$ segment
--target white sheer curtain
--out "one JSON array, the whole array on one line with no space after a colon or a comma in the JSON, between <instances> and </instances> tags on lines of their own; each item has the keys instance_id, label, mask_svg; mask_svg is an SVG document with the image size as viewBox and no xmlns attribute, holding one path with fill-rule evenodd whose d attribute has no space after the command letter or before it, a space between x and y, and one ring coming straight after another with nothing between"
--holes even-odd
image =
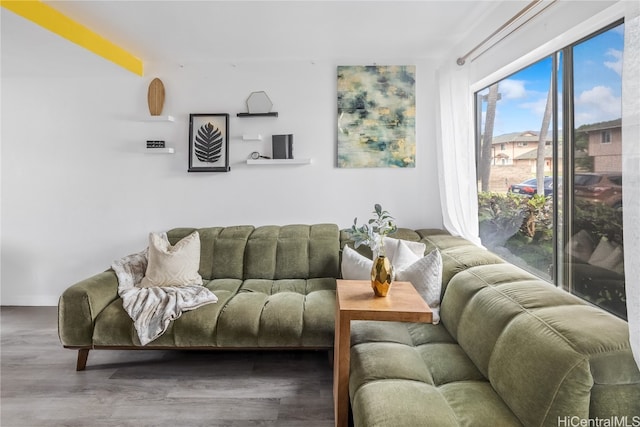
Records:
<instances>
[{"instance_id":1,"label":"white sheer curtain","mask_svg":"<svg viewBox=\"0 0 640 427\"><path fill-rule=\"evenodd\" d=\"M459 67L452 62L439 70L438 75L440 116L438 122L438 136L437 153L442 210L444 227L453 234L462 236L479 245L477 206L477 184L475 168L475 158L473 102L468 67ZM623 2L625 9L625 47L623 69L623 111L622 115L623 133L623 172L624 180L623 209L627 309L631 344L636 362L640 367L640 264L638 260L640 253L640 170L640 2Z\"/></svg>"},{"instance_id":2,"label":"white sheer curtain","mask_svg":"<svg viewBox=\"0 0 640 427\"><path fill-rule=\"evenodd\" d=\"M473 103L467 67L459 67L452 61L452 65L445 65L438 71L439 99L439 109L437 154L440 192L444 227L451 233L465 238L479 245L480 241L478 234L477 189L476 179L473 107Z\"/></svg>"},{"instance_id":3,"label":"white sheer curtain","mask_svg":"<svg viewBox=\"0 0 640 427\"><path fill-rule=\"evenodd\" d=\"M623 209L625 269L625 276L628 320L630 332L630 341L636 362L640 367L640 264L638 260L640 256L640 203L640 2L629 2L628 9L625 14L625 28L623 66L622 132L623 144Z\"/></svg>"}]
</instances>

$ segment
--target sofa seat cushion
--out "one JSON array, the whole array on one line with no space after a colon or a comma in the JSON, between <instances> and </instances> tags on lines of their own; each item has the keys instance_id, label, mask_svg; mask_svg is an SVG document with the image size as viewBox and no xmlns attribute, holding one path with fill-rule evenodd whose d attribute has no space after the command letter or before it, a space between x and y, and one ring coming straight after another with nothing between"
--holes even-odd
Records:
<instances>
[{"instance_id":1,"label":"sofa seat cushion","mask_svg":"<svg viewBox=\"0 0 640 427\"><path fill-rule=\"evenodd\" d=\"M487 427L495 427L522 426L486 381L469 381L457 382L438 387L414 381L388 379L369 383L360 388L352 402L355 427L380 427L384 426L405 427L425 426L452 427L468 426Z\"/></svg>"},{"instance_id":2,"label":"sofa seat cushion","mask_svg":"<svg viewBox=\"0 0 640 427\"><path fill-rule=\"evenodd\" d=\"M316 278L314 279L285 279L281 280L249 279L244 281L236 296L227 304L219 320L217 340L219 346L232 347L291 347L306 346L331 347L333 343L335 306L335 278Z\"/></svg>"},{"instance_id":3,"label":"sofa seat cushion","mask_svg":"<svg viewBox=\"0 0 640 427\"><path fill-rule=\"evenodd\" d=\"M352 322L352 335L350 385L350 393L356 426L404 426L427 425L449 426L470 425L495 425L516 426L520 423L469 358L442 325L389 322Z\"/></svg>"},{"instance_id":4,"label":"sofa seat cushion","mask_svg":"<svg viewBox=\"0 0 640 427\"><path fill-rule=\"evenodd\" d=\"M350 388L351 396L364 384L374 381L390 379L398 379L418 381L437 386L457 381L487 381L460 347L442 325L398 322L366 321L352 322Z\"/></svg>"},{"instance_id":5,"label":"sofa seat cushion","mask_svg":"<svg viewBox=\"0 0 640 427\"><path fill-rule=\"evenodd\" d=\"M185 347L192 346L215 347L217 322L220 314L226 305L241 287L243 281L236 279L217 279L209 281L205 280L202 284L212 291L218 298L218 303L205 305L195 310L187 312L170 324L166 332L147 346L174 346ZM131 319L124 309L121 298L117 298L98 315L95 322L93 337L93 346L140 346L139 340Z\"/></svg>"},{"instance_id":6,"label":"sofa seat cushion","mask_svg":"<svg viewBox=\"0 0 640 427\"><path fill-rule=\"evenodd\" d=\"M170 324L166 332L147 346L188 347L305 347L328 348L333 346L335 303L335 278L329 278L274 280L252 279L244 281L236 279L219 279L204 281L204 285L217 295L218 302L187 312ZM140 344L131 319L122 307L122 300L118 298L105 308L96 319L93 340L94 346L139 346Z\"/></svg>"}]
</instances>

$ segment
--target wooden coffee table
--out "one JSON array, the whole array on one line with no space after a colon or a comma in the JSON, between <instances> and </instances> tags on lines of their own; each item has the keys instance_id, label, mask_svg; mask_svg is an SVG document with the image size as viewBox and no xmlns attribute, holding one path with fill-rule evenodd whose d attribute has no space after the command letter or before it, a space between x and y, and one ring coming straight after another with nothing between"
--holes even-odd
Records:
<instances>
[{"instance_id":1,"label":"wooden coffee table","mask_svg":"<svg viewBox=\"0 0 640 427\"><path fill-rule=\"evenodd\" d=\"M336 305L334 359L334 379L333 383L335 426L340 427L348 427L349 405L350 336L350 321L355 320L368 320L414 322L432 323L432 311L415 289L411 282L393 282L389 294L385 297L375 297L369 281L343 280L337 280L336 291Z\"/></svg>"}]
</instances>

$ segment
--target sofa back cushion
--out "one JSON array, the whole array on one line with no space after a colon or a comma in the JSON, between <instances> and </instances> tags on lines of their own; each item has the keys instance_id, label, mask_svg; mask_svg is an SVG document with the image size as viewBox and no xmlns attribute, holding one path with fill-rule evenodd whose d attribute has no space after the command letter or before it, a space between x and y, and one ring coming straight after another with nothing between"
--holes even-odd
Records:
<instances>
[{"instance_id":1,"label":"sofa back cushion","mask_svg":"<svg viewBox=\"0 0 640 427\"><path fill-rule=\"evenodd\" d=\"M441 253L443 263L442 286L442 294L443 296L451 279L458 273L466 270L474 266L505 263L503 259L491 252L475 245L469 241L461 237L443 233L428 229L417 230L421 242L427 246L426 252L428 252L437 247Z\"/></svg>"},{"instance_id":2,"label":"sofa back cushion","mask_svg":"<svg viewBox=\"0 0 640 427\"><path fill-rule=\"evenodd\" d=\"M575 416L585 419L640 414L640 374L630 351L627 323L536 277L510 264L505 263L472 267L454 275L449 283L442 302L441 313L442 322L502 398L525 425L557 425L558 419Z\"/></svg>"},{"instance_id":3,"label":"sofa back cushion","mask_svg":"<svg viewBox=\"0 0 640 427\"><path fill-rule=\"evenodd\" d=\"M339 257L340 243L338 226L333 224L265 226L258 227L248 226L214 227L197 229L200 234L201 247L200 274L205 280L228 278L235 279L302 279L324 277L339 277ZM191 228L176 228L168 232L169 241L173 244L196 229Z\"/></svg>"},{"instance_id":4,"label":"sofa back cushion","mask_svg":"<svg viewBox=\"0 0 640 427\"><path fill-rule=\"evenodd\" d=\"M196 229L192 228L176 228L168 231L167 235L172 245L195 230L199 232L201 245L200 274L204 280L212 280L218 278L243 279L244 254L247 240L255 228L251 226L233 226L229 227L213 227Z\"/></svg>"},{"instance_id":5,"label":"sofa back cushion","mask_svg":"<svg viewBox=\"0 0 640 427\"><path fill-rule=\"evenodd\" d=\"M339 277L339 252L340 248L339 231L337 225L327 224L309 225L272 226L260 227L253 232L247 243L247 250L245 256L245 278L259 278L282 279L329 277Z\"/></svg>"}]
</instances>

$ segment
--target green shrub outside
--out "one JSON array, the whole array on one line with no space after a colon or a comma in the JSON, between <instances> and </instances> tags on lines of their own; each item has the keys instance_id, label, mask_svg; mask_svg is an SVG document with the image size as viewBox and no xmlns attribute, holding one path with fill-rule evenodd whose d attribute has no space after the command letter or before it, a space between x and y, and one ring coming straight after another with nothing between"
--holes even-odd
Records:
<instances>
[{"instance_id":1,"label":"green shrub outside","mask_svg":"<svg viewBox=\"0 0 640 427\"><path fill-rule=\"evenodd\" d=\"M535 274L551 277L554 262L553 233L553 198L540 195L530 197L509 193L478 192L478 209L481 243L491 250L505 248L526 263L527 269ZM602 237L619 244L623 244L622 210L613 208L603 204L596 204L577 199L574 206L573 228L575 232L586 229L596 246ZM626 305L623 281L612 272L612 280L601 282L597 287L583 287L581 283L576 283L577 290L581 289L580 296L626 319Z\"/></svg>"}]
</instances>

